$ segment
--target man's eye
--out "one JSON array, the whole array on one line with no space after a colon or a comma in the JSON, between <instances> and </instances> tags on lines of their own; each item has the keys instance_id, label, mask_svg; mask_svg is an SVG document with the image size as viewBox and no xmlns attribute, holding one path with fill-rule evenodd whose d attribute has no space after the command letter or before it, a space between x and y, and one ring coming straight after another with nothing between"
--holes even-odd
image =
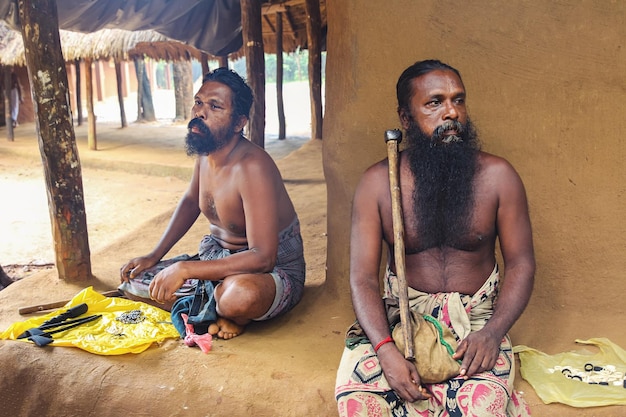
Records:
<instances>
[{"instance_id":1,"label":"man's eye","mask_svg":"<svg viewBox=\"0 0 626 417\"><path fill-rule=\"evenodd\" d=\"M195 100L194 103L196 106L201 106L203 103L199 100Z\"/></svg>"}]
</instances>

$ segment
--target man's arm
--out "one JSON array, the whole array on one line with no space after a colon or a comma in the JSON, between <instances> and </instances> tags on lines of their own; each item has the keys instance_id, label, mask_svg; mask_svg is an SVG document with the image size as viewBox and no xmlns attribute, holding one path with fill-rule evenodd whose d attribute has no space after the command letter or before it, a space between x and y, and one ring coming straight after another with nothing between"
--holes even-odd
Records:
<instances>
[{"instance_id":1,"label":"man's arm","mask_svg":"<svg viewBox=\"0 0 626 417\"><path fill-rule=\"evenodd\" d=\"M179 241L195 222L200 214L199 201L199 170L198 161L196 161L191 181L188 188L179 202L172 216L168 225L161 238L153 250L147 255L131 259L121 268L121 280L124 281L134 278L142 271L153 266Z\"/></svg>"},{"instance_id":2,"label":"man's arm","mask_svg":"<svg viewBox=\"0 0 626 417\"><path fill-rule=\"evenodd\" d=\"M498 237L504 262L504 278L492 316L483 329L467 337L459 346L457 353L463 353L462 373L468 376L493 368L498 355L500 342L523 312L530 298L534 283L535 263L531 225L526 194L521 178L510 164L502 159L491 156L496 159L488 174L490 178L495 179L494 184L498 194L497 223Z\"/></svg>"},{"instance_id":3,"label":"man's arm","mask_svg":"<svg viewBox=\"0 0 626 417\"><path fill-rule=\"evenodd\" d=\"M383 236L383 227L381 219L381 204L390 205L390 195L387 170L387 164L380 163L366 171L356 190L353 203L350 254L350 286L353 305L358 321L374 347L390 335L389 325L381 296L379 284L379 273ZM406 360L394 343L385 343L379 349L377 353L383 371L392 389L408 402L427 398L427 394L420 389L420 379L414 364Z\"/></svg>"}]
</instances>

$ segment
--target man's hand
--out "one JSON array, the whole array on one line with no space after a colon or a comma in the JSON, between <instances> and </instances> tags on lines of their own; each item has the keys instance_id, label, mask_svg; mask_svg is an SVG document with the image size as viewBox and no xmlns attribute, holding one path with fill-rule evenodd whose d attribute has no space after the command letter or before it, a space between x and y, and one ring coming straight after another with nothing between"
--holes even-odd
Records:
<instances>
[{"instance_id":1,"label":"man's hand","mask_svg":"<svg viewBox=\"0 0 626 417\"><path fill-rule=\"evenodd\" d=\"M487 330L481 329L482 330L470 333L465 339L461 341L453 357L456 360L463 359L461 364L460 375L466 379L477 373L483 372L491 369L495 366L499 353L499 347L501 342L501 338L496 337Z\"/></svg>"},{"instance_id":2,"label":"man's hand","mask_svg":"<svg viewBox=\"0 0 626 417\"><path fill-rule=\"evenodd\" d=\"M406 360L394 344L388 343L378 350L378 357L385 376L391 388L404 400L410 402L431 398L431 394L421 385L421 381L415 365L411 362Z\"/></svg>"},{"instance_id":3,"label":"man's hand","mask_svg":"<svg viewBox=\"0 0 626 417\"><path fill-rule=\"evenodd\" d=\"M120 268L120 282L127 282L131 279L133 279L141 272L155 265L160 260L147 256L133 258Z\"/></svg>"},{"instance_id":4,"label":"man's hand","mask_svg":"<svg viewBox=\"0 0 626 417\"><path fill-rule=\"evenodd\" d=\"M187 278L181 266L182 262L177 262L169 266L158 273L151 282L149 286L150 295L151 299L159 303L163 304L167 302L172 302L176 300L175 292L182 286Z\"/></svg>"}]
</instances>

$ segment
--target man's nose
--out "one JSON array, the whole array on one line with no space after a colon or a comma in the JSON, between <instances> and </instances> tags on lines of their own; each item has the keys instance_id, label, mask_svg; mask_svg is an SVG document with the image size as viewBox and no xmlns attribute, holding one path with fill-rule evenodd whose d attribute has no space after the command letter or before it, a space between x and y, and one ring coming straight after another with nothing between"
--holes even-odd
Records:
<instances>
[{"instance_id":1,"label":"man's nose","mask_svg":"<svg viewBox=\"0 0 626 417\"><path fill-rule=\"evenodd\" d=\"M444 119L446 120L450 119L453 120L457 120L459 116L459 114L458 110L453 102L446 102L445 104L445 108Z\"/></svg>"}]
</instances>

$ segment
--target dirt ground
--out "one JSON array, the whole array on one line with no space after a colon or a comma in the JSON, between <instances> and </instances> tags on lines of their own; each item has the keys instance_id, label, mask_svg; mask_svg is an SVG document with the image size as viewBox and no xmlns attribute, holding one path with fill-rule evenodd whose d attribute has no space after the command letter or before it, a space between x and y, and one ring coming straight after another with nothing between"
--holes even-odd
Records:
<instances>
[{"instance_id":1,"label":"dirt ground","mask_svg":"<svg viewBox=\"0 0 626 417\"><path fill-rule=\"evenodd\" d=\"M19 416L43 415L56 416L337 416L333 392L336 372L342 349L344 331L354 318L351 307L337 303L337 295L324 290L326 246L326 191L321 160L322 142L305 138L289 138L284 141L270 140L265 146L277 161L301 219L307 262L307 285L303 301L289 314L271 323L253 323L244 335L229 341L214 341L212 351L205 355L199 349L186 347L180 340L168 340L138 355L102 356L71 348L37 348L29 344L0 340L2 372L0 379L0 400L4 415ZM15 143L0 139L0 194L2 198L0 261L9 274L23 278L0 292L0 329L27 318L16 313L19 307L70 299L87 285L104 292L117 286L119 268L128 258L148 252L160 236L190 175L192 162L182 151L184 125L158 123L134 125L122 130L113 123L98 124L98 151L88 151L86 144L86 126L76 127L77 140L83 172L85 198L94 280L75 284L59 281L54 267L45 189L39 151L33 124L17 128ZM580 410L558 404L544 405L518 374L516 386L524 395L535 415L584 416L618 416L625 409L613 407ZM169 254L193 253L206 229L206 223L200 221Z\"/></svg>"}]
</instances>

